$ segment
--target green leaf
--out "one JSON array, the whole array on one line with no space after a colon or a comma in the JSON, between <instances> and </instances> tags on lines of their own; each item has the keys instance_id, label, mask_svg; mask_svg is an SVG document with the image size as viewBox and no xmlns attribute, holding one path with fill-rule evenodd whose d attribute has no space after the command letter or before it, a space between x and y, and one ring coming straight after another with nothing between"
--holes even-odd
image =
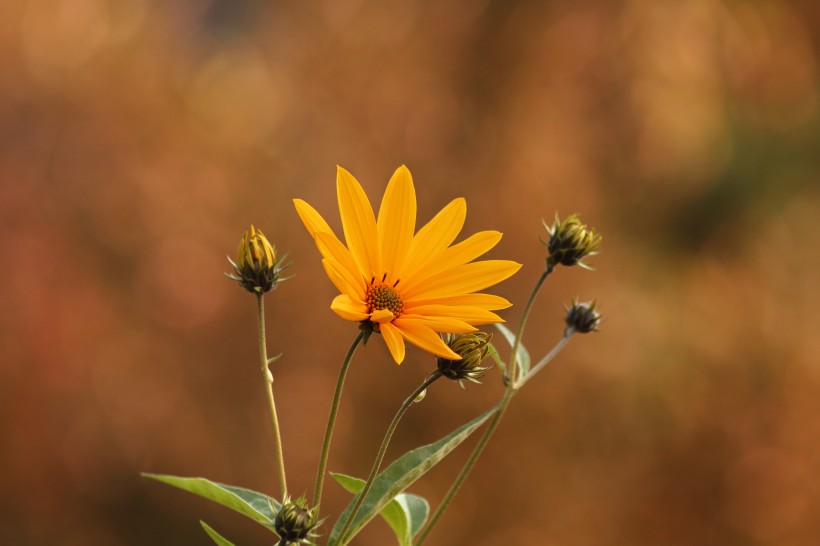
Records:
<instances>
[{"instance_id":1,"label":"green leaf","mask_svg":"<svg viewBox=\"0 0 820 546\"><path fill-rule=\"evenodd\" d=\"M408 493L402 493L395 497L395 501L402 505L403 510L408 516L410 523L410 536L413 537L421 530L429 515L430 507L428 502L423 497ZM412 540L411 542L407 544L412 544Z\"/></svg>"},{"instance_id":2,"label":"green leaf","mask_svg":"<svg viewBox=\"0 0 820 546\"><path fill-rule=\"evenodd\" d=\"M499 368L504 376L506 376L506 364L501 358L497 350L492 342L488 343L489 348L488 355L494 360L496 364Z\"/></svg>"},{"instance_id":3,"label":"green leaf","mask_svg":"<svg viewBox=\"0 0 820 546\"><path fill-rule=\"evenodd\" d=\"M517 361L520 372L519 377L525 376L529 371L531 364L531 359L529 354L523 343L519 343ZM513 347L515 340L515 334L501 323L495 323L494 325L501 333L504 336L511 348ZM518 378L509 378L514 381Z\"/></svg>"},{"instance_id":4,"label":"green leaf","mask_svg":"<svg viewBox=\"0 0 820 546\"><path fill-rule=\"evenodd\" d=\"M216 502L234 510L250 518L266 528L273 530L273 524L275 517L281 506L279 502L264 494L244 488L227 485L197 477L192 478L144 473L142 475L190 492Z\"/></svg>"},{"instance_id":5,"label":"green leaf","mask_svg":"<svg viewBox=\"0 0 820 546\"><path fill-rule=\"evenodd\" d=\"M395 533L400 546L411 546L413 537L421 528L429 515L429 505L426 500L419 496L402 492L386 504L379 514L389 525ZM365 484L364 480L339 473L330 473L334 478L339 483L348 491L355 494L362 490Z\"/></svg>"},{"instance_id":6,"label":"green leaf","mask_svg":"<svg viewBox=\"0 0 820 546\"><path fill-rule=\"evenodd\" d=\"M214 542L218 546L235 546L233 543L223 537L209 526L205 522L200 520L201 525L205 531Z\"/></svg>"},{"instance_id":7,"label":"green leaf","mask_svg":"<svg viewBox=\"0 0 820 546\"><path fill-rule=\"evenodd\" d=\"M340 540L339 534L358 497L358 493L341 515L334 526L329 537L328 546L344 546L377 514L393 499L397 497L400 493L439 462L465 440L497 410L496 406L437 441L407 452L391 464L377 476L360 509L354 518L344 540Z\"/></svg>"}]
</instances>

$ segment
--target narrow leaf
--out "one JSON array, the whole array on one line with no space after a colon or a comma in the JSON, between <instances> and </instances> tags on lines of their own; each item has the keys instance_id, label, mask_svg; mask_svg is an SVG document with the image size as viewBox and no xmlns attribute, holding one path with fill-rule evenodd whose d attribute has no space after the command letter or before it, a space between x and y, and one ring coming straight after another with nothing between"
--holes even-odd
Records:
<instances>
[{"instance_id":1,"label":"narrow leaf","mask_svg":"<svg viewBox=\"0 0 820 546\"><path fill-rule=\"evenodd\" d=\"M201 525L205 531L214 542L218 546L235 546L233 543L223 537L203 521L199 520Z\"/></svg>"},{"instance_id":2,"label":"narrow leaf","mask_svg":"<svg viewBox=\"0 0 820 546\"><path fill-rule=\"evenodd\" d=\"M465 440L489 418L498 408L494 407L483 414L437 441L407 452L391 464L377 476L360 509L353 520L343 542L339 536L341 530L357 499L358 493L345 509L332 529L327 546L344 546L377 514L400 493L439 462Z\"/></svg>"},{"instance_id":3,"label":"narrow leaf","mask_svg":"<svg viewBox=\"0 0 820 546\"><path fill-rule=\"evenodd\" d=\"M393 530L400 546L411 546L413 536L420 530L429 514L429 505L426 500L419 496L405 493L401 493L385 505L379 514ZM348 491L355 494L362 490L365 484L364 480L339 473L331 473L332 477Z\"/></svg>"},{"instance_id":4,"label":"narrow leaf","mask_svg":"<svg viewBox=\"0 0 820 546\"><path fill-rule=\"evenodd\" d=\"M509 378L514 381L519 377L522 377L528 373L531 365L531 359L529 353L523 344L524 343L519 343L517 360L520 373L516 378ZM515 341L515 334L501 323L495 323L494 326L502 333L512 349Z\"/></svg>"},{"instance_id":5,"label":"narrow leaf","mask_svg":"<svg viewBox=\"0 0 820 546\"><path fill-rule=\"evenodd\" d=\"M244 488L227 485L197 477L191 478L157 474L143 473L142 476L154 479L203 497L228 507L252 519L264 527L273 530L273 521L281 506L279 502L264 494Z\"/></svg>"},{"instance_id":6,"label":"narrow leaf","mask_svg":"<svg viewBox=\"0 0 820 546\"><path fill-rule=\"evenodd\" d=\"M409 515L410 525L410 534L412 538L422 529L429 515L430 506L426 499L417 495L406 493L401 493L394 499L403 506L405 512Z\"/></svg>"}]
</instances>

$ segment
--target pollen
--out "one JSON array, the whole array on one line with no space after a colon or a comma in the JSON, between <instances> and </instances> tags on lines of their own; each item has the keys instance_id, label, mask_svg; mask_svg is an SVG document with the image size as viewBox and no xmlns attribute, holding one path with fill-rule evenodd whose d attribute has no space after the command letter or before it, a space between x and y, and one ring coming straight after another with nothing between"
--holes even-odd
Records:
<instances>
[{"instance_id":1,"label":"pollen","mask_svg":"<svg viewBox=\"0 0 820 546\"><path fill-rule=\"evenodd\" d=\"M365 301L366 301L368 314L378 310L388 309L396 316L400 315L403 309L403 302L395 287L381 282L373 282L367 287Z\"/></svg>"}]
</instances>

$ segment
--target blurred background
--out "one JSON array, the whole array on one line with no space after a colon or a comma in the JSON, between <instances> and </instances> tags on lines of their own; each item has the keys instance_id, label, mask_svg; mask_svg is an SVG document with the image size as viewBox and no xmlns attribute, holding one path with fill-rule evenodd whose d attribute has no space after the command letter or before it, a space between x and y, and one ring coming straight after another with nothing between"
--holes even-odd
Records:
<instances>
[{"instance_id":1,"label":"blurred background","mask_svg":"<svg viewBox=\"0 0 820 546\"><path fill-rule=\"evenodd\" d=\"M209 545L197 521L203 519L239 545L272 544L275 537L225 508L139 476L141 471L200 476L276 494L272 442L258 367L254 299L223 277L241 234L252 221L283 251L289 251L295 277L267 297L270 352L286 354L274 367L291 491L310 492L338 366L357 329L328 310L334 291L290 200L303 197L339 227L334 185L336 163L353 172L376 204L393 169L407 163L415 178L421 223L458 195L468 198L466 234L496 228L506 235L489 256L524 262L520 273L493 291L518 303L503 314L513 327L544 261L541 220L577 212L604 235L604 253L590 260L597 272L560 268L541 292L524 341L537 359L561 337L563 306L574 296L597 300L605 318L601 333L574 338L558 360L521 391L475 471L427 544L446 545L815 545L820 535L820 290L818 59L820 4L811 0L415 1L328 0L324 2L103 0L6 0L0 3L0 404L0 543L12 545ZM415 348L400 368L392 363L382 341L375 338L352 362L329 469L365 476L389 417L435 363ZM493 404L503 392L497 370L480 387L438 383L402 423L387 459L441 436ZM469 442L410 489L437 504L469 450ZM355 543L382 546L394 543L385 524L377 522ZM323 507L333 519L350 497L329 481Z\"/></svg>"}]
</instances>

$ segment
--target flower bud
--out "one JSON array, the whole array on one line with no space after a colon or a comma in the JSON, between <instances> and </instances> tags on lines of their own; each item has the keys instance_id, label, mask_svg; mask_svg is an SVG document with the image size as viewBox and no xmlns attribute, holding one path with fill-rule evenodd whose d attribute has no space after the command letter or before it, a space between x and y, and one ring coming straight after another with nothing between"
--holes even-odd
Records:
<instances>
[{"instance_id":1,"label":"flower bud","mask_svg":"<svg viewBox=\"0 0 820 546\"><path fill-rule=\"evenodd\" d=\"M280 274L284 268L281 264L282 259L277 260L274 248L261 231L256 229L251 225L250 230L245 232L239 244L236 260L228 259L235 270L235 274L225 274L230 278L236 281L249 292L261 294L273 289L280 280Z\"/></svg>"},{"instance_id":2,"label":"flower bud","mask_svg":"<svg viewBox=\"0 0 820 546\"><path fill-rule=\"evenodd\" d=\"M315 522L315 515L314 510L307 507L307 501L303 496L295 500L285 499L274 521L274 529L281 539L277 546L304 545L312 545L316 535L315 530L321 522Z\"/></svg>"},{"instance_id":3,"label":"flower bud","mask_svg":"<svg viewBox=\"0 0 820 546\"><path fill-rule=\"evenodd\" d=\"M547 267L551 270L558 264L566 266L578 265L590 270L588 265L582 262L583 258L597 254L601 245L602 237L591 228L582 223L578 215L574 214L563 221L559 220L557 214L554 224L550 226L543 223L549 235L548 241L543 241L546 245L548 250Z\"/></svg>"},{"instance_id":4,"label":"flower bud","mask_svg":"<svg viewBox=\"0 0 820 546\"><path fill-rule=\"evenodd\" d=\"M596 331L601 321L601 315L595 309L595 302L580 302L573 300L572 305L567 310L565 321L568 330L583 334Z\"/></svg>"},{"instance_id":5,"label":"flower bud","mask_svg":"<svg viewBox=\"0 0 820 546\"><path fill-rule=\"evenodd\" d=\"M481 332L456 335L449 341L448 346L456 353L461 356L461 360L450 360L439 357L437 361L438 371L444 376L452 380L457 380L462 388L465 388L462 380L466 379L475 383L481 383L480 379L490 367L481 367L480 365L489 352L492 334Z\"/></svg>"}]
</instances>

